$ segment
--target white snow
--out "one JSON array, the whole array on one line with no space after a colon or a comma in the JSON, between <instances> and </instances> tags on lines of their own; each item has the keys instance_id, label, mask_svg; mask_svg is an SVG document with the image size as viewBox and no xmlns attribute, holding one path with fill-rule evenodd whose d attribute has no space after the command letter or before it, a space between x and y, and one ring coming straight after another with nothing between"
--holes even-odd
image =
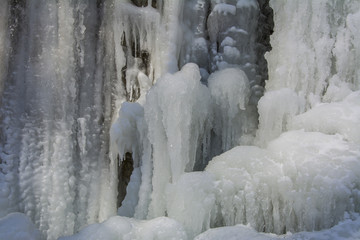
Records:
<instances>
[{"instance_id":1,"label":"white snow","mask_svg":"<svg viewBox=\"0 0 360 240\"><path fill-rule=\"evenodd\" d=\"M177 220L183 225L190 239L191 239L202 232L210 228L211 219L214 215L215 207L215 187L213 183L214 180L211 174L204 172L193 172L183 174L178 181L167 186L166 196L167 204L167 213L169 217Z\"/></svg>"},{"instance_id":2,"label":"white snow","mask_svg":"<svg viewBox=\"0 0 360 240\"><path fill-rule=\"evenodd\" d=\"M0 239L7 240L39 240L43 239L43 237L40 232L31 221L29 217L22 213L20 213L14 212L16 213L11 213L6 216L2 218L0 218Z\"/></svg>"},{"instance_id":3,"label":"white snow","mask_svg":"<svg viewBox=\"0 0 360 240\"><path fill-rule=\"evenodd\" d=\"M221 239L234 240L271 240L273 239L296 240L304 239L309 240L356 240L360 238L360 217L357 215L355 219L348 218L332 228L320 231L293 233L295 234L288 233L284 235L278 235L266 233L260 233L256 231L252 228L248 226L243 225L239 225L228 227L224 227L211 229L197 236L194 240L217 240Z\"/></svg>"},{"instance_id":4,"label":"white snow","mask_svg":"<svg viewBox=\"0 0 360 240\"><path fill-rule=\"evenodd\" d=\"M59 240L112 240L118 239L127 240L187 240L187 236L182 226L177 222L170 218L162 217L157 218L146 221L142 221L124 217L116 216L110 218L102 223L90 225L83 229L78 233L69 237L61 237Z\"/></svg>"},{"instance_id":5,"label":"white snow","mask_svg":"<svg viewBox=\"0 0 360 240\"><path fill-rule=\"evenodd\" d=\"M360 91L349 94L343 101L339 102L323 103L319 104L308 111L302 114L295 116L289 124L289 129L304 129L307 131L312 131L321 132L327 134L341 134L347 140L360 144Z\"/></svg>"},{"instance_id":6,"label":"white snow","mask_svg":"<svg viewBox=\"0 0 360 240\"><path fill-rule=\"evenodd\" d=\"M247 224L259 231L271 232L281 234L288 232L311 231L329 228L343 220L345 215L358 211L360 200L360 181L358 177L360 173L360 152L358 145L345 141L341 135L328 135L317 132L306 132L300 130L285 132L278 138L270 142L267 149L263 149L253 146L238 146L214 158L203 172L184 174L178 182L169 186L167 201L168 215L184 224L186 230L191 236L212 226L232 226L238 224Z\"/></svg>"}]
</instances>

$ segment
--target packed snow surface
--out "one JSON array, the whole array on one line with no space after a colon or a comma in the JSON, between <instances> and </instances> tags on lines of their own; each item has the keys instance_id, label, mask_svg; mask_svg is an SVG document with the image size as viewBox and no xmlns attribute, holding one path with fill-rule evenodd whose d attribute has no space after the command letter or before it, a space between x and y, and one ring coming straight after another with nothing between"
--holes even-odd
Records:
<instances>
[{"instance_id":1,"label":"packed snow surface","mask_svg":"<svg viewBox=\"0 0 360 240\"><path fill-rule=\"evenodd\" d=\"M142 221L124 217L116 216L111 218L100 224L94 224L87 227L78 233L70 237L62 237L58 240L100 240L98 239L107 240L119 240L117 239L126 240L186 240L187 236L182 226L177 222L175 220L164 217L155 218L147 221Z\"/></svg>"},{"instance_id":2,"label":"packed snow surface","mask_svg":"<svg viewBox=\"0 0 360 240\"><path fill-rule=\"evenodd\" d=\"M5 240L41 240L42 236L40 232L36 227L31 221L29 217L24 214L20 213L11 213L6 216L2 218L0 218L0 239Z\"/></svg>"}]
</instances>

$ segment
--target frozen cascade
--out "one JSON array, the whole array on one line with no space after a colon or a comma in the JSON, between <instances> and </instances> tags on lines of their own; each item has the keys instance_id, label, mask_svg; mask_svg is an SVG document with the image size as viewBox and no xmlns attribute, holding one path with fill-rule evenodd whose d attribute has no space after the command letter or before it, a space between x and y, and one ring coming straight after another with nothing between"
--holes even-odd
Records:
<instances>
[{"instance_id":1,"label":"frozen cascade","mask_svg":"<svg viewBox=\"0 0 360 240\"><path fill-rule=\"evenodd\" d=\"M14 1L4 0L0 13L0 221L0 239L175 239L359 239L360 185L360 104L360 32L360 2L353 0L287 1L277 0L246 0L190 0L174 1L160 0L58 1L52 0ZM274 24L274 34L269 38Z\"/></svg>"},{"instance_id":2,"label":"frozen cascade","mask_svg":"<svg viewBox=\"0 0 360 240\"><path fill-rule=\"evenodd\" d=\"M110 96L115 82L110 77L110 73L103 70L103 62L109 62L111 56L104 54L103 49L97 47L98 41L104 44L104 38L96 34L99 28L106 29L106 18L101 24L97 17L106 7L99 9L95 1L90 4L50 1L9 1L7 10L11 14L8 21L7 35L10 43L7 50L2 44L1 49L6 49L9 58L7 70L0 73L6 76L2 97L1 120L1 200L0 215L4 216L9 212L18 211L26 213L48 239L55 239L59 236L72 234L74 230L86 224L93 223L109 217L109 212L101 202L101 195L111 195L113 189L107 189L108 174L109 170L107 153L109 121L113 111Z\"/></svg>"}]
</instances>

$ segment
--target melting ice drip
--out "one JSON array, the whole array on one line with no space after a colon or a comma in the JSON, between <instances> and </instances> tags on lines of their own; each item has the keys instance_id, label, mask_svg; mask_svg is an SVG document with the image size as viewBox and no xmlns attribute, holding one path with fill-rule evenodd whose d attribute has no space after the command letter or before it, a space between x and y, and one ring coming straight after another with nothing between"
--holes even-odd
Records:
<instances>
[{"instance_id":1,"label":"melting ice drip","mask_svg":"<svg viewBox=\"0 0 360 240\"><path fill-rule=\"evenodd\" d=\"M25 212L48 240L72 234L82 226L102 221L116 214L118 196L118 181L125 172L121 170L124 162L131 162L130 180L118 214L126 217L112 217L103 223L91 225L68 239L193 239L262 238L266 239L307 237L356 239L359 235L360 187L360 133L358 127L360 123L360 32L360 4L356 1L270 1L274 10L275 32L271 39L272 51L267 54L269 78L263 54L269 47L267 39L271 30L272 12L265 1L244 0L230 1L100 1L87 4L39 0L10 2L0 13L0 26L11 26L0 37L0 45L10 47L0 49L2 104L0 194L0 217L15 211ZM9 239L22 230L31 239L40 235L31 222L20 214L11 214L0 220L0 236ZM317 233L300 233L288 236L265 235L255 231L282 234L288 232L309 231L327 229ZM265 95L259 100L264 90L264 81L268 78ZM256 231L244 226L220 227L247 224ZM22 222L13 228L12 221Z\"/></svg>"}]
</instances>

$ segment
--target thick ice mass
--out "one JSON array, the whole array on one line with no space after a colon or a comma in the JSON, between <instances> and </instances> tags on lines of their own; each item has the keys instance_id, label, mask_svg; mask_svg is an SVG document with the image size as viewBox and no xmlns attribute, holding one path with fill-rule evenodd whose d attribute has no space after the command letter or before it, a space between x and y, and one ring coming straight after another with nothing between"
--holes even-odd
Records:
<instances>
[{"instance_id":1,"label":"thick ice mass","mask_svg":"<svg viewBox=\"0 0 360 240\"><path fill-rule=\"evenodd\" d=\"M269 0L237 0L145 0L69 1L45 0L17 1L3 0L0 14L0 239L46 239L50 240L129 239L335 239L360 239L360 30L360 2L356 0Z\"/></svg>"},{"instance_id":2,"label":"thick ice mass","mask_svg":"<svg viewBox=\"0 0 360 240\"><path fill-rule=\"evenodd\" d=\"M250 94L250 88L248 79L246 75L242 70L235 68L226 68L226 69L215 72L209 76L208 85L213 100L214 118L214 133L220 138L222 151L226 151L240 143L241 137L246 131L246 127L247 119L245 111L248 105ZM235 130L232 126L237 126Z\"/></svg>"},{"instance_id":3,"label":"thick ice mass","mask_svg":"<svg viewBox=\"0 0 360 240\"><path fill-rule=\"evenodd\" d=\"M210 95L209 91L200 81L201 77L197 64L187 64L178 72L172 75L168 74L159 79L156 84L148 93L146 103L144 107L145 111L145 119L148 126L149 136L148 136L152 149L153 176L152 181L152 198L149 210L150 216L162 216L165 212L165 204L164 194L167 183L176 182L184 172L192 171L198 158L198 151L202 151L205 156L206 149L201 150L206 144L207 137L205 133L211 121L210 114ZM150 161L150 159L144 159L144 161Z\"/></svg>"}]
</instances>

